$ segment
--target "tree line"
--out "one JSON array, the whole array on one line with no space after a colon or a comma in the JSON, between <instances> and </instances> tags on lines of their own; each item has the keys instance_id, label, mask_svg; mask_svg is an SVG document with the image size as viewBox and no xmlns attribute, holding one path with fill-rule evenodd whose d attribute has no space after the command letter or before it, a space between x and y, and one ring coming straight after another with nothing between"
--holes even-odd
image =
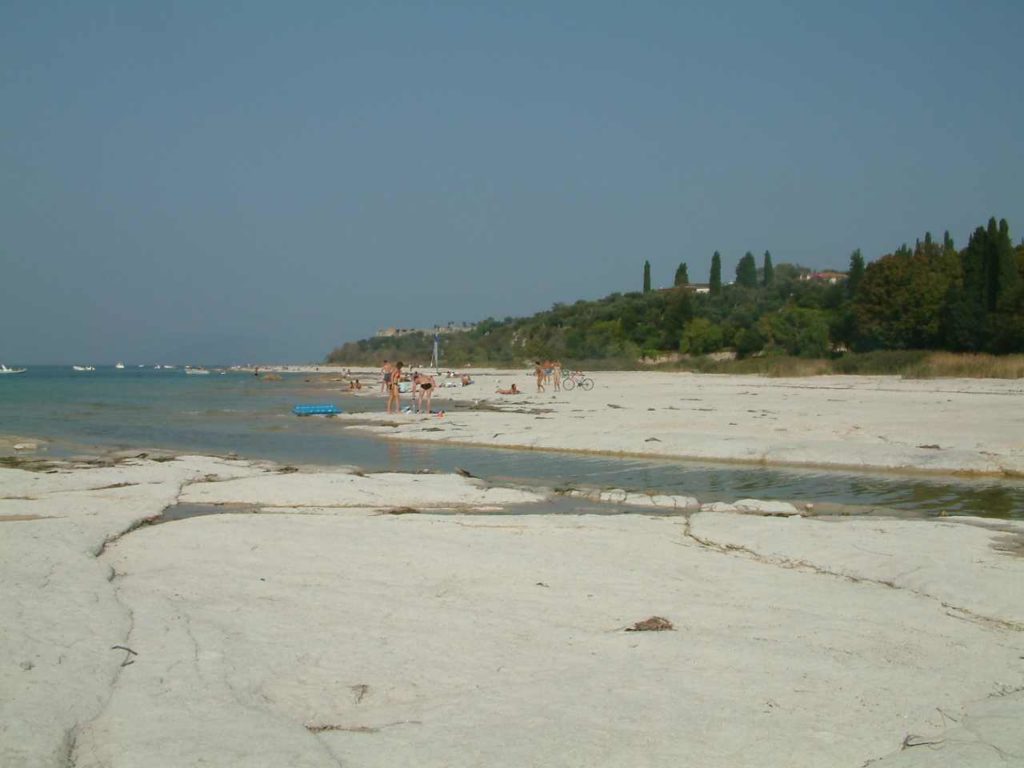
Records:
<instances>
[{"instance_id":1,"label":"tree line","mask_svg":"<svg viewBox=\"0 0 1024 768\"><path fill-rule=\"evenodd\" d=\"M775 266L767 250L759 266L749 251L737 263L734 282L723 284L721 255L713 254L706 292L697 292L690 281L686 262L678 265L671 288L652 290L649 260L645 261L641 291L614 294L598 300L554 305L551 309L526 318L486 319L469 331L445 336L442 345L442 365L518 365L529 359L633 361L679 352L697 356L728 349L742 357L766 353L822 358L852 351L925 349L1001 353L1024 352L1024 243L1014 248L1007 222L993 219L972 233L965 248L957 250L948 232L939 243L928 232L911 247L904 245L868 264L858 249L850 255L848 271L821 281L806 267L782 262ZM374 362L384 357L418 361L429 357L431 339L423 333L400 337L377 337L344 344L331 352L327 362L346 364Z\"/></svg>"}]
</instances>

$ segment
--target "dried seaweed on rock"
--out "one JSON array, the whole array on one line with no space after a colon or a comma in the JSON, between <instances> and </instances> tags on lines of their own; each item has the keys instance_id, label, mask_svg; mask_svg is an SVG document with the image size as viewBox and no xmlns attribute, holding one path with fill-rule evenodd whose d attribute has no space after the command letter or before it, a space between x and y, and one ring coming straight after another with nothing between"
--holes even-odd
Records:
<instances>
[{"instance_id":1,"label":"dried seaweed on rock","mask_svg":"<svg viewBox=\"0 0 1024 768\"><path fill-rule=\"evenodd\" d=\"M668 620L662 617L657 616L653 616L645 620L637 622L631 627L626 628L626 632L659 631L669 631L674 630L674 625Z\"/></svg>"}]
</instances>

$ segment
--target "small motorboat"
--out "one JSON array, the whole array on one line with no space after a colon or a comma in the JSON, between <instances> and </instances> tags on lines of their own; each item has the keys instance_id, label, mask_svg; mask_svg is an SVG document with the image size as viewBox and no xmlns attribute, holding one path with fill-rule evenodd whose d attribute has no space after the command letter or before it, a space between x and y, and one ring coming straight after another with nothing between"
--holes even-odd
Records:
<instances>
[{"instance_id":1,"label":"small motorboat","mask_svg":"<svg viewBox=\"0 0 1024 768\"><path fill-rule=\"evenodd\" d=\"M126 367L125 366L123 362L117 362L114 367L117 369L123 369Z\"/></svg>"},{"instance_id":2,"label":"small motorboat","mask_svg":"<svg viewBox=\"0 0 1024 768\"><path fill-rule=\"evenodd\" d=\"M96 370L94 366L87 366L73 365L72 370L79 372L88 372Z\"/></svg>"},{"instance_id":3,"label":"small motorboat","mask_svg":"<svg viewBox=\"0 0 1024 768\"><path fill-rule=\"evenodd\" d=\"M27 368L9 368L4 364L0 363L0 374L15 374L22 373L26 372Z\"/></svg>"}]
</instances>

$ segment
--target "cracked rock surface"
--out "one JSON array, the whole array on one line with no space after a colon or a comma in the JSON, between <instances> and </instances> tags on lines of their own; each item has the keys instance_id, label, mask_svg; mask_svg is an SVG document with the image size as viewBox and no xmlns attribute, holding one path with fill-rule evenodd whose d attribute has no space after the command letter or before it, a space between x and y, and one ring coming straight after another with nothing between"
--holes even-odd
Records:
<instances>
[{"instance_id":1,"label":"cracked rock surface","mask_svg":"<svg viewBox=\"0 0 1024 768\"><path fill-rule=\"evenodd\" d=\"M360 476L342 472L277 473L246 463L185 456L162 464L149 462L51 475L0 469L3 496L33 497L0 500L3 601L3 646L0 764L89 768L152 766L495 766L558 765L844 766L1015 765L1024 751L1020 722L1024 684L1024 638L1019 615L1024 579L1020 556L997 546L1001 537L1024 531L1019 523L993 529L946 521L825 520L694 512L689 518L633 515L485 515L471 510L531 498L455 476ZM209 515L134 527L175 501L259 504L260 514ZM625 632L651 615L668 619L673 632ZM466 514L429 514L432 507L466 509ZM416 508L420 514L381 514L399 506Z\"/></svg>"}]
</instances>

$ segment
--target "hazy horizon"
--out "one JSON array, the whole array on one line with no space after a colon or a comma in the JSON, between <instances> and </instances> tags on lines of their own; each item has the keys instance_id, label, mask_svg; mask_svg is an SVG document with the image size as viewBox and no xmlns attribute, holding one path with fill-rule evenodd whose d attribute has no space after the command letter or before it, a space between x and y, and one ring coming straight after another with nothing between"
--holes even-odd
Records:
<instances>
[{"instance_id":1,"label":"hazy horizon","mask_svg":"<svg viewBox=\"0 0 1024 768\"><path fill-rule=\"evenodd\" d=\"M252 3L236 8L188 2L168 6L119 2L61 5L11 1L0 7L0 363L44 364L316 362L339 344L390 326L413 327L533 314L554 304L641 289L643 261L651 261L654 287L669 285L681 260L693 282L706 282L712 252L721 251L726 281L745 251L811 267L845 269L854 248L871 260L925 234L950 231L958 247L991 216L1008 219L1015 243L1024 235L1022 63L1017 55L1024 5L992 1L977 4L914 1L827 8L815 3L726 3L711 9L659 2L490 5Z\"/></svg>"}]
</instances>

